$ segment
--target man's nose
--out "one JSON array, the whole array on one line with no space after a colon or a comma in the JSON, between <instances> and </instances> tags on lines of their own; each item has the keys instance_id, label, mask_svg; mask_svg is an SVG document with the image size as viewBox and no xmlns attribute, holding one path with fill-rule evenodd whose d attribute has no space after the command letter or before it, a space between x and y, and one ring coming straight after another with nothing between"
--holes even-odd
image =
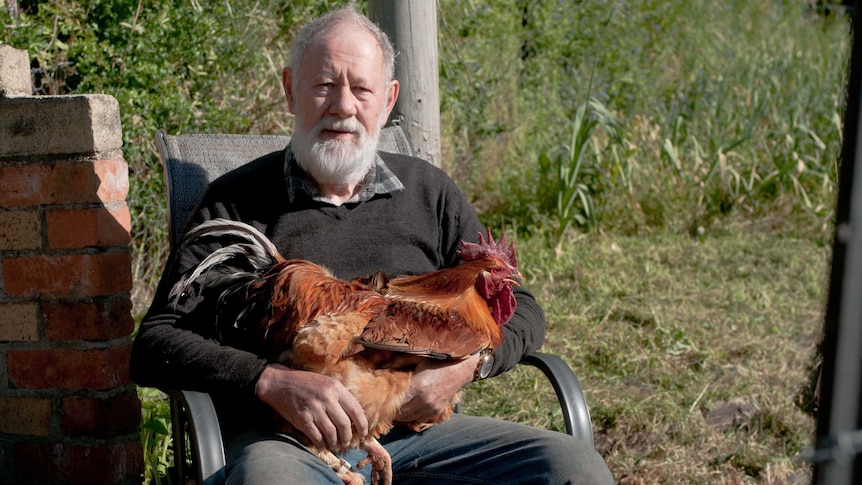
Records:
<instances>
[{"instance_id":1,"label":"man's nose","mask_svg":"<svg viewBox=\"0 0 862 485\"><path fill-rule=\"evenodd\" d=\"M357 113L357 100L349 86L342 86L333 91L333 98L330 107L331 114L344 118L355 116Z\"/></svg>"}]
</instances>

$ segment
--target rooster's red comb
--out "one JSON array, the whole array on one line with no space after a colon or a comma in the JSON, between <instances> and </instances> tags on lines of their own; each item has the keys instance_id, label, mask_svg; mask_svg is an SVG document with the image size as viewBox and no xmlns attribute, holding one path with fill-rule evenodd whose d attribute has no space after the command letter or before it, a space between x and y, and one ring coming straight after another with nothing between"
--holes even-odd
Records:
<instances>
[{"instance_id":1,"label":"rooster's red comb","mask_svg":"<svg viewBox=\"0 0 862 485\"><path fill-rule=\"evenodd\" d=\"M499 242L495 242L490 229L487 229L487 242L482 233L478 233L479 239L479 243L472 243L461 240L461 249L458 250L458 256L464 261L473 261L485 256L495 256L505 260L513 267L517 269L517 262L516 255L513 243L506 245L505 233L500 239Z\"/></svg>"}]
</instances>

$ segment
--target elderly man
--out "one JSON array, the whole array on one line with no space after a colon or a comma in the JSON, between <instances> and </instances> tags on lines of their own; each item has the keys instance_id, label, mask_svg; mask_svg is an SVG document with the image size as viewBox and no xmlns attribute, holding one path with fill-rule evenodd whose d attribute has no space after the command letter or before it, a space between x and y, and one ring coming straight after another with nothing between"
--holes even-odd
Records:
<instances>
[{"instance_id":1,"label":"elderly man","mask_svg":"<svg viewBox=\"0 0 862 485\"><path fill-rule=\"evenodd\" d=\"M292 47L290 65L282 75L289 108L295 115L295 132L287 149L255 160L211 183L194 214L190 226L215 218L229 218L252 224L266 234L286 258L304 258L327 267L342 279L382 272L395 275L424 273L454 265L460 240L476 241L482 227L466 199L442 171L419 159L375 151L379 134L398 96L399 84L394 78L394 51L388 39L372 22L349 7L313 21L300 32ZM356 398L334 379L268 362L247 347L226 345L216 339L214 303L201 296L176 305L167 303L167 293L183 272L199 263L206 253L192 248L173 253L155 298L135 340L132 358L132 376L141 385L203 390L212 394L225 435L228 483L341 483L335 472L294 439L273 432L267 408L276 410L313 444L342 450L355 433L366 434L369 424ZM592 448L564 434L481 417L458 415L419 434L398 427L380 440L392 457L395 483L608 483L613 481L604 462ZM454 364L418 367L399 420L407 422L439 414L461 387L479 375L480 355ZM504 344L495 351L490 375L500 374L543 344L545 315L527 290L516 290L517 313L505 327ZM350 450L343 458L355 464L363 452Z\"/></svg>"}]
</instances>

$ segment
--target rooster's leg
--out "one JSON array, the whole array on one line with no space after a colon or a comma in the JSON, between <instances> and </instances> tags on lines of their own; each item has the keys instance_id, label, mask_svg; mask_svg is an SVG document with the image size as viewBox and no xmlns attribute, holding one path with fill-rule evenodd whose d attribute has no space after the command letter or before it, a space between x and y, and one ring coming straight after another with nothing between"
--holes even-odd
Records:
<instances>
[{"instance_id":1,"label":"rooster's leg","mask_svg":"<svg viewBox=\"0 0 862 485\"><path fill-rule=\"evenodd\" d=\"M391 457L384 447L374 438L367 438L361 447L367 452L367 457L362 460L357 464L357 468L363 468L370 463L372 467L372 484L377 485L392 485L392 474L393 476Z\"/></svg>"},{"instance_id":2,"label":"rooster's leg","mask_svg":"<svg viewBox=\"0 0 862 485\"><path fill-rule=\"evenodd\" d=\"M364 479L361 475L351 470L350 464L337 456L330 451L325 449L316 453L329 467L335 471L339 478L343 481L345 485L365 485Z\"/></svg>"}]
</instances>

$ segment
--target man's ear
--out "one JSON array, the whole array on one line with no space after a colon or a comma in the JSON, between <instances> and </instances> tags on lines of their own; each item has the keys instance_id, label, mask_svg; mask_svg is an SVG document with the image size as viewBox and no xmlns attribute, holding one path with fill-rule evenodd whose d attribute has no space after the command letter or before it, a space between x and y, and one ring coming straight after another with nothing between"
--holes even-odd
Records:
<instances>
[{"instance_id":1,"label":"man's ear","mask_svg":"<svg viewBox=\"0 0 862 485\"><path fill-rule=\"evenodd\" d=\"M396 80L391 80L389 86L386 102L386 116L384 119L384 123L390 116L395 104L396 103L400 88L400 83Z\"/></svg>"},{"instance_id":2,"label":"man's ear","mask_svg":"<svg viewBox=\"0 0 862 485\"><path fill-rule=\"evenodd\" d=\"M290 68L284 68L282 72L282 82L290 113L295 113L295 104L293 96L293 79L292 72Z\"/></svg>"}]
</instances>

